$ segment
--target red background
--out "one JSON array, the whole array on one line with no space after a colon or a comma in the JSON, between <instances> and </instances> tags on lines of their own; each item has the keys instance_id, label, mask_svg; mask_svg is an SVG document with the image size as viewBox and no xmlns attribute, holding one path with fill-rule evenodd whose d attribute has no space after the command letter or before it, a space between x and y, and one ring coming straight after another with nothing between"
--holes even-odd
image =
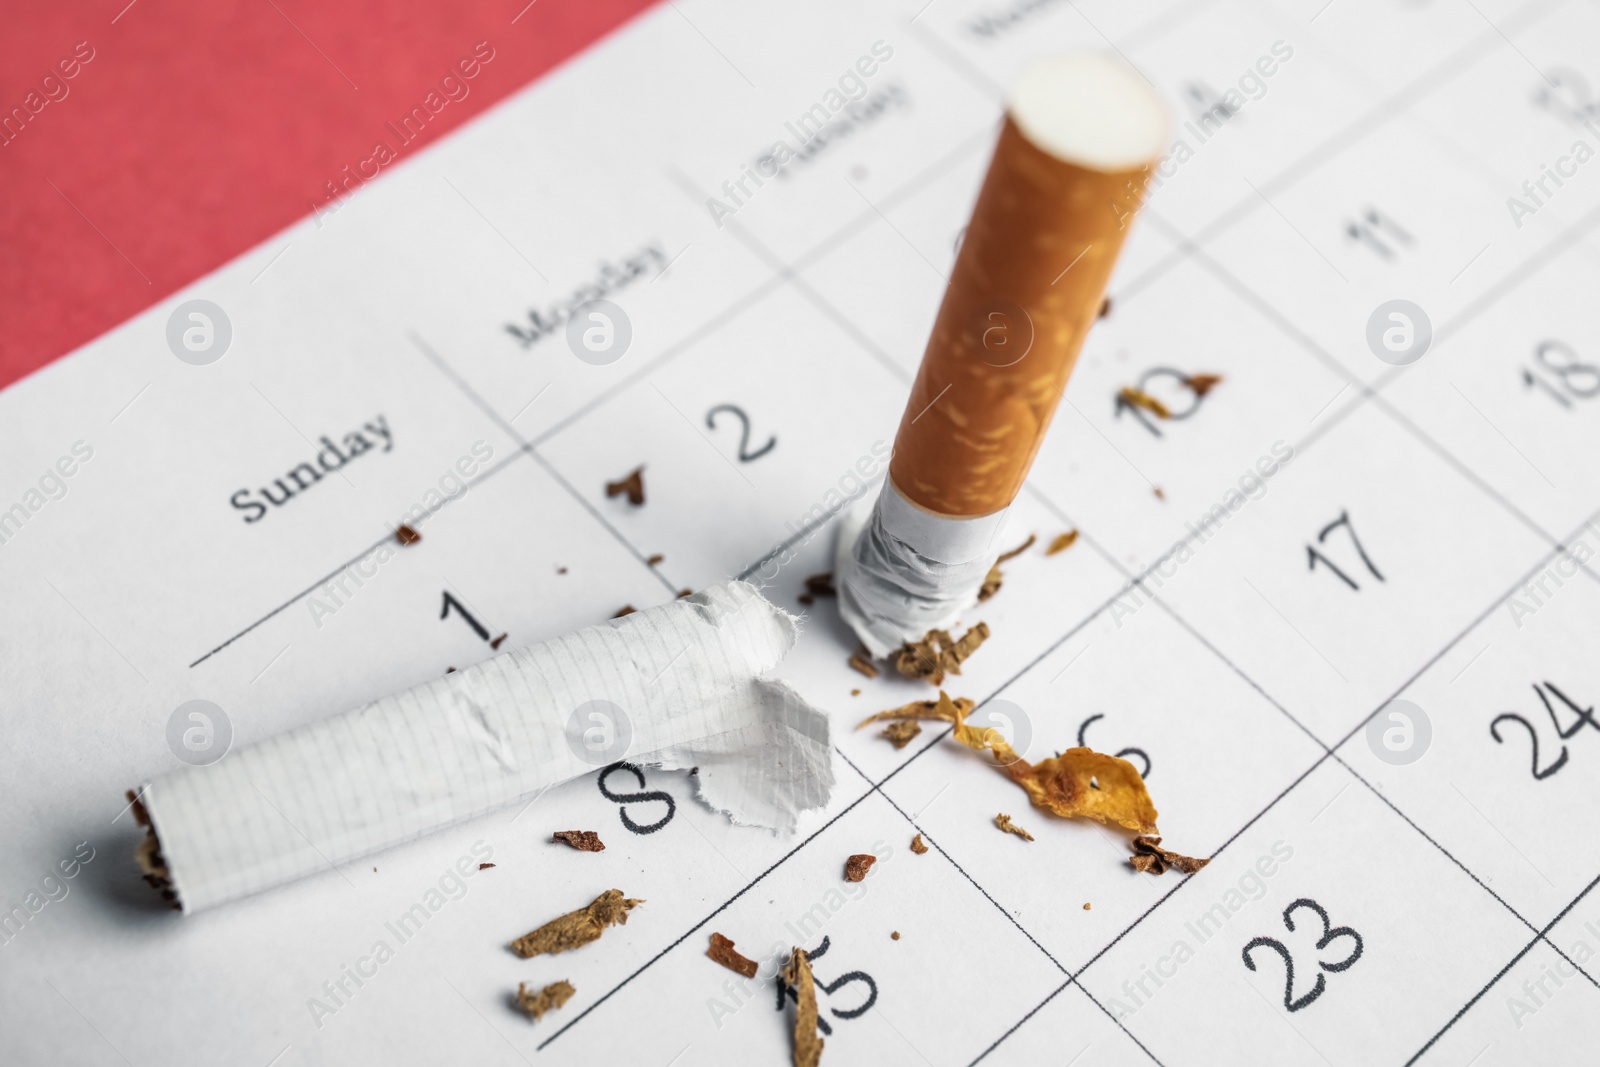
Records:
<instances>
[{"instance_id":1,"label":"red background","mask_svg":"<svg viewBox=\"0 0 1600 1067\"><path fill-rule=\"evenodd\" d=\"M408 112L478 41L487 41L497 54L470 83L470 95L448 105L402 153L402 159L579 51L646 7L654 0L536 0L411 0L148 0L69 3L51 0L8 11L0 38L0 118L8 114L86 40L96 53L66 85L69 95L44 107L0 152L0 388L64 355L303 217L326 195L323 183L367 156L378 139L395 141L384 125Z\"/></svg>"}]
</instances>

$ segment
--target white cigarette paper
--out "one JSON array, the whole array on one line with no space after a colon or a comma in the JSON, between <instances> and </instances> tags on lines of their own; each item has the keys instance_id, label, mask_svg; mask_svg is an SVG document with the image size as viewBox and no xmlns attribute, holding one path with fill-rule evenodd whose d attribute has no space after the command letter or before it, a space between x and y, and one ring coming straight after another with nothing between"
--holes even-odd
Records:
<instances>
[{"instance_id":1,"label":"white cigarette paper","mask_svg":"<svg viewBox=\"0 0 1600 1067\"><path fill-rule=\"evenodd\" d=\"M828 718L784 683L762 677L794 646L798 622L744 582L730 582L677 601L507 654L232 753L214 765L181 769L154 779L141 790L172 889L188 914L316 873L536 796L544 790L619 760L674 769L696 767L700 798L739 823L792 832L801 812L826 805L833 783Z\"/></svg>"},{"instance_id":2,"label":"white cigarette paper","mask_svg":"<svg viewBox=\"0 0 1600 1067\"><path fill-rule=\"evenodd\" d=\"M842 617L874 658L886 657L905 643L919 641L932 629L949 629L975 604L984 579L1000 553L997 543L1010 509L978 518L962 519L931 515L907 500L888 479L869 513L853 507L841 524L835 559L837 598Z\"/></svg>"}]
</instances>

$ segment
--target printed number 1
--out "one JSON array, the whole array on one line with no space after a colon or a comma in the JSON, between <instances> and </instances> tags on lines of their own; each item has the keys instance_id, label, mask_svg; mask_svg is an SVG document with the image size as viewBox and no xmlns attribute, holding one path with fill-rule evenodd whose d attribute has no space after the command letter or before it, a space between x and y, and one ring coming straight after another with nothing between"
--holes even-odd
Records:
<instances>
[{"instance_id":1,"label":"printed number 1","mask_svg":"<svg viewBox=\"0 0 1600 1067\"><path fill-rule=\"evenodd\" d=\"M441 621L446 618L453 607L457 613L474 631L482 640L489 641L491 636L488 631L478 620L446 590L443 594L443 603L440 617Z\"/></svg>"}]
</instances>

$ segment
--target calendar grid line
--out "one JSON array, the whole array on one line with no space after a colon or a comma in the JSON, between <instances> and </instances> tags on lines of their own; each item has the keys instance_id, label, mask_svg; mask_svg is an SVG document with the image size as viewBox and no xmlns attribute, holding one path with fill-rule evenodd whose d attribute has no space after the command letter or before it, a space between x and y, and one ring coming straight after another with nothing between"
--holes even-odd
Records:
<instances>
[{"instance_id":1,"label":"calendar grid line","mask_svg":"<svg viewBox=\"0 0 1600 1067\"><path fill-rule=\"evenodd\" d=\"M189 668L194 668L318 589L393 540L394 532L388 532L328 573L278 605L189 664ZM511 466L524 456L521 448L483 468L473 481L473 485L481 485ZM443 503L430 507L415 523L420 526L444 507Z\"/></svg>"},{"instance_id":2,"label":"calendar grid line","mask_svg":"<svg viewBox=\"0 0 1600 1067\"><path fill-rule=\"evenodd\" d=\"M526 439L502 416L423 339L413 331L408 331L409 338L438 371L448 379L481 411L518 445L519 449L542 467L617 543L623 547L670 593L676 596L679 587L670 581L659 566L650 564L645 554L628 540L617 527L604 517L587 498Z\"/></svg>"},{"instance_id":3,"label":"calendar grid line","mask_svg":"<svg viewBox=\"0 0 1600 1067\"><path fill-rule=\"evenodd\" d=\"M1312 433L1315 439L1319 439L1341 423L1369 400L1378 399L1377 392L1365 383L1355 379L1342 365L1329 354L1324 351L1307 335L1281 314L1269 303L1263 300L1252 290L1220 267L1208 253L1200 256L1204 265L1213 272L1214 276L1218 274L1226 275L1225 284L1229 284L1236 294L1244 299L1294 340L1298 342L1302 348L1334 370L1337 375L1358 388L1358 394L1356 402L1347 405L1335 413L1335 417L1315 428ZM1376 793L1375 788L1361 776L1356 774L1351 767L1336 755L1335 749L1329 747L1285 708L1276 701L1268 697L1269 701L1313 739L1324 751L1322 756L1298 778L1253 819L1226 841L1218 850L1217 855L1272 808L1325 761L1330 758L1334 759L1357 780L1367 787L1369 791ZM1469 476L1468 481L1504 507L1517 518L1536 532L1543 540L1557 544L1556 553L1561 552L1562 545L1551 535L1535 524L1486 485L1482 483L1474 476ZM1489 889L1479 877L1440 845L1431 835L1427 834L1412 820L1385 798L1383 798L1396 813L1425 839L1431 843L1482 888ZM1154 904L1131 925L1115 938L1111 944L1103 948L1081 969L1073 975L1070 980L1074 981L1096 961L1102 957L1113 945L1169 899L1172 893L1182 886L1181 882ZM837 321L843 317L836 308L809 285L795 285L807 299L825 313ZM782 270L781 261L752 236L744 232L742 227L732 227L742 240L767 262L777 265ZM882 780L887 781L948 734L948 730L920 749ZM1225 657L1221 656L1217 649L1210 642L1202 640L1202 644L1206 646L1226 664L1259 691L1265 694L1261 687L1241 671ZM1533 930L1531 923L1495 893L1490 890L1490 896L1498 901L1519 921ZM1183 242L1179 248L1187 246L1190 254L1203 253L1201 249L1174 227L1170 229L1178 233ZM1112 557L1097 545L1097 550L1126 575L1128 572ZM1481 618L1473 621L1472 625L1452 641L1445 651L1456 643L1479 622ZM1453 467L1459 469L1459 465L1453 456L1447 453L1442 457ZM1445 452L1429 439L1421 442L1427 447L1431 446L1436 452ZM1038 663L1036 659L1034 663L1025 668L1005 684L1007 685ZM1428 664L1405 684L1409 685L1429 667L1434 660L1430 660ZM1503 286L1495 295L1496 300L1515 286ZM1020 924L1016 924L1029 938L1037 944L1037 940ZM1048 501L1049 496L1041 490L1036 490L1037 496ZM1185 622L1185 627L1198 638L1200 634ZM1547 554L1538 566L1546 565L1551 556ZM1162 601L1163 606L1176 619L1177 615ZM1381 404L1379 408L1389 413L1390 405ZM796 281L792 271L788 276L792 285ZM948 857L959 869L960 865L952 857ZM1506 599L1502 596L1496 603L1496 607ZM1414 430L1414 436L1426 436L1420 434L1420 430ZM881 783L873 788L881 792ZM1552 944L1551 947L1560 953L1560 949ZM1384 706L1379 704L1379 709L1370 714L1375 714ZM1142 577L1135 582L1142 585ZM1537 573L1537 566L1530 573ZM1053 963L1057 962L1051 957Z\"/></svg>"},{"instance_id":4,"label":"calendar grid line","mask_svg":"<svg viewBox=\"0 0 1600 1067\"><path fill-rule=\"evenodd\" d=\"M1346 770L1351 772L1353 778L1360 780L1343 760L1337 758L1336 753L1338 747L1361 730L1363 726L1357 726L1336 745L1331 748L1324 745L1324 752L1306 769L1243 826L1227 839L1209 858L1214 859L1221 854L1240 836L1275 807L1307 778L1330 759L1334 759ZM1486 619L1520 586L1520 582L1513 586L1511 591L1497 598L1493 604L1473 620L1443 648L1441 649L1408 678L1396 691L1396 693L1378 705L1376 709L1364 719L1362 725L1397 696L1408 688L1463 638ZM1069 976L1069 982L1081 983L1082 976L1110 950L1164 904L1194 876L1187 876L1141 914L1115 937L1092 956L1088 961ZM1525 573L1528 577L1535 574L1553 558L1559 550L1544 554L1536 564ZM995 1046L1000 1043L1020 1026L1021 1022L1032 1016L1042 1005L1038 1005L1020 1021L997 1040ZM996 692L1002 692L1011 682L1009 681ZM949 733L948 729L940 735L941 739ZM1541 938L1537 937L1534 940L1535 944ZM1551 948L1561 951L1551 944ZM1222 656L1223 662L1227 662L1226 658ZM1527 581L1525 576L1521 581ZM1515 915L1515 911L1508 908ZM1311 736L1315 738L1314 732Z\"/></svg>"},{"instance_id":5,"label":"calendar grid line","mask_svg":"<svg viewBox=\"0 0 1600 1067\"><path fill-rule=\"evenodd\" d=\"M870 787L870 792L875 792L905 819L906 823L920 834L1003 916L1067 978L1043 1003L1047 1002L1068 985L1077 984L1075 977L1046 947L948 852L929 831L925 829L890 796L881 789L882 782L875 783L842 750L835 748L839 755ZM1131 1040L1155 1063L1164 1067L1161 1060L1157 1057L1108 1010L1080 986L1085 995ZM919 755L949 736L951 730L947 729L919 751ZM991 1046L971 1063L979 1062L995 1045ZM1162 902L1157 900L1152 909Z\"/></svg>"},{"instance_id":6,"label":"calendar grid line","mask_svg":"<svg viewBox=\"0 0 1600 1067\"><path fill-rule=\"evenodd\" d=\"M1531 931L1539 928L1502 897L1442 844L1399 808L1395 802L1373 784L1274 697L1211 642L1169 604L1157 595L1156 602L1166 613L1258 693L1305 733L1311 740L1321 747L1371 793L1392 810L1430 844L1467 875ZM1552 944L1551 948L1578 967L1560 948ZM1586 977L1600 989L1600 984L1585 973Z\"/></svg>"},{"instance_id":7,"label":"calendar grid line","mask_svg":"<svg viewBox=\"0 0 1600 1067\"><path fill-rule=\"evenodd\" d=\"M844 315L799 276L804 267L801 264L809 252L787 265L736 224L730 227L748 247L755 251L775 273L702 328L676 344L634 375L607 393L597 397L534 439L533 444L520 438L507 424L502 427L512 434L514 440L519 441L522 449L537 459L536 444L550 438L599 408L611 398L638 382L645 380L669 360L688 350L709 334L788 282L815 307L842 328L845 328L853 339L882 363L894 370L903 381L910 377ZM1213 856L1220 854L1331 757L1357 781L1360 781L1370 792L1377 794L1394 812L1537 935L1511 960L1494 979L1458 1012L1409 1062L1419 1058L1495 984L1522 957L1543 940L1563 958L1568 957L1545 936L1594 886L1594 881L1576 898L1554 920L1540 931L1507 902L1485 884L1476 874L1455 857L1356 771L1338 754L1338 749L1361 729L1359 726L1330 747L1309 728L1291 713L1167 604L1158 594L1152 594L1161 603L1162 609L1236 674L1277 708L1283 714L1325 750L1323 754L1258 813L1219 847ZM1301 447L1306 447L1312 441L1319 439L1364 405L1365 400L1379 400L1379 408L1400 423L1423 445L1432 449L1480 490L1500 504L1512 515L1550 542L1556 540L1463 466L1454 456L1405 418L1379 394L1384 386L1399 376L1398 371L1391 372L1373 386L1357 381L1334 358L1321 350L1306 334L1296 338L1313 356L1335 370L1359 389L1357 400L1334 413L1335 416L1313 430ZM538 1046L541 1050L732 904L773 871L808 845L827 828L854 809L874 791L888 801L913 826L917 823L880 788L919 756L941 742L948 735L948 730L918 750L875 783L839 749L840 754L858 775L871 787L803 841L775 862L706 917L624 979ZM933 843L950 863L1029 939L1053 964L1067 976L1066 981L998 1038L978 1056L974 1063L982 1060L1069 985L1076 985L1101 1011L1114 1020L1126 1035L1137 1044L1153 1061L1160 1062L1147 1047L1104 1007L1078 979L1129 933L1170 899L1189 880L1187 876L1169 890L1109 943L1097 952L1076 972L1069 972L1033 935L1013 917L977 882L967 872L964 867L937 842ZM1249 210L1240 213L1222 227L1212 230L1212 225L1225 221L1222 216L1197 232L1193 240L1162 220L1158 220L1183 239L1180 245L1143 274L1136 276L1129 284L1136 292L1157 280L1164 270L1190 256L1200 259L1214 274L1224 271L1204 249L1203 244L1249 214ZM1577 224L1562 231L1562 234L1514 270L1525 270L1530 276L1548 259L1557 257L1585 236L1583 232L1575 232ZM1034 667L1084 626L1101 615L1117 597L1112 597L1074 627L1067 634L1009 679L987 699L991 699ZM1430 658L1397 692L1402 692L1503 603L1503 595L1495 605L1478 617L1443 649ZM1167 558L1165 555L1137 576L1129 577L1130 573L1098 542L1092 542L1098 553L1116 566L1128 580L1117 594L1118 598L1134 586L1148 588L1143 581L1158 564ZM746 576L759 564L781 553L791 542L807 540L822 529L836 516L829 515L769 552L741 574ZM503 422L496 410L478 395L451 368L441 367L457 384L497 424ZM1521 280L1506 276L1490 287L1494 301L1514 290ZM1236 279L1232 287L1243 298L1248 293L1259 313L1272 307ZM1483 306L1471 305L1472 315L1459 316L1440 329L1455 331L1486 309ZM1482 39L1464 48L1407 88L1411 89L1482 42ZM857 224L851 233L840 237L837 244L843 245L850 237L872 223L876 216L864 214L852 222ZM542 465L576 498L587 506L581 497L548 461ZM1549 553L1528 574L1534 574L1564 550L1564 543L1557 542L1556 551ZM1600 208L1583 216L1584 231L1600 221ZM610 532L642 562L643 556L616 531ZM1292 323L1273 309L1269 319L1280 318L1288 328L1285 332L1299 333ZM1054 510L1054 501L1044 492L1033 487L1036 496ZM1288 179L1282 187L1290 186L1304 174L1295 174L1292 178L1288 178L1289 170L1275 178ZM1317 153L1314 151L1291 166L1290 171L1302 165L1310 165L1308 160ZM1347 144L1331 149L1327 156L1329 159L1348 146ZM1461 67L1470 67L1480 56L1473 54ZM1368 721L1384 707L1381 704L1362 721ZM1358 142L1368 130L1352 138L1350 143ZM441 359L427 350L425 351L436 363ZM664 584L671 588L663 575L656 574ZM610 528L598 514L594 514L598 521ZM1558 5L1548 4L1543 6L1547 11ZM1537 257L1545 257L1537 265L1532 265ZM215 651L243 635L244 631ZM271 617L265 617L249 629ZM1426 92L1419 92L1419 98L1428 94ZM1585 971L1585 977L1595 982ZM1318 159L1315 166L1326 160ZM509 463L515 459L513 456L505 462ZM1537 4L1522 10L1529 11ZM424 344L416 338L420 348ZM1349 127L1342 134L1351 132ZM1454 77L1454 68L1449 76ZM1190 538L1183 539L1186 544Z\"/></svg>"},{"instance_id":8,"label":"calendar grid line","mask_svg":"<svg viewBox=\"0 0 1600 1067\"><path fill-rule=\"evenodd\" d=\"M824 831L876 792L888 800L887 794L881 794L881 787L923 753L934 747L948 734L947 730L933 738L875 783L867 778L868 788L857 798L732 895L703 919L649 959L636 970L570 1020L537 1047L542 1049L581 1020L625 985L653 965L741 897L761 880L792 858ZM1092 610L1052 647L1057 647L1105 611L1116 598L1114 595ZM1020 671L994 692L1001 691L1019 676ZM994 697L992 693L984 702Z\"/></svg>"},{"instance_id":9,"label":"calendar grid line","mask_svg":"<svg viewBox=\"0 0 1600 1067\"><path fill-rule=\"evenodd\" d=\"M1552 561L1567 551L1566 545L1570 538L1559 541L1539 558L1507 592L1496 598L1492 604L1472 620L1442 648L1432 656L1398 688L1394 694L1382 702L1357 725L1330 747L1320 740L1314 732L1302 726L1306 733L1324 748L1324 753L1299 777L1293 782L1249 822L1219 847L1212 857L1219 855L1240 835L1275 806L1324 762L1331 758L1335 760L1371 791L1377 793L1376 789L1355 773L1343 759L1337 756L1337 750L1363 729L1367 723L1390 702L1412 685L1452 648L1474 630L1530 579L1537 574ZM1221 660L1264 695L1288 717L1298 723L1295 717L1269 696L1248 675L1241 671L1225 656L1189 625L1157 595L1155 599L1174 619L1182 624ZM1071 979L1076 982L1086 971L1118 942L1165 902L1189 880L1186 878L1154 904L1115 938L1098 952L1081 968L1072 974ZM1432 843L1483 888L1488 888L1477 875L1442 848L1412 820L1385 798L1383 798L1395 812L1421 834L1424 838ZM1507 903L1500 900L1509 912L1531 929L1538 929ZM1597 512L1577 528L1580 530L1588 527L1600 513ZM1108 562L1127 573L1116 558L1108 555ZM1560 948L1550 942L1546 943L1563 958L1567 958ZM1001 692L1014 681L1020 674L1005 682L997 692ZM1154 565L1140 575L1135 581L1140 581L1152 571ZM1535 943L1543 937L1545 933L1541 932L1535 939ZM1490 891L1491 896L1500 901L1499 895ZM950 731L946 730L940 737L946 736ZM1363 392L1363 400L1370 394ZM1351 405L1351 410L1360 405ZM915 755L920 755L924 748Z\"/></svg>"},{"instance_id":10,"label":"calendar grid line","mask_svg":"<svg viewBox=\"0 0 1600 1067\"><path fill-rule=\"evenodd\" d=\"M1550 543L1557 543L1557 537L1534 520L1452 453L1427 434L1376 389L1351 375L1334 356L1293 324L1274 307L1202 249L1195 247L1192 252L1194 259L1303 347L1326 366L1342 375L1359 390L1362 403L1371 403L1422 445L1430 450L1536 536ZM1490 306L1512 289L1507 287L1488 299L1481 298L1477 303L1483 307ZM1334 419L1313 431L1319 436L1326 433L1343 419ZM1336 414L1349 415L1358 405L1352 405ZM1595 221L1600 222L1600 209L1596 209ZM1580 564L1586 571L1588 564Z\"/></svg>"},{"instance_id":11,"label":"calendar grid line","mask_svg":"<svg viewBox=\"0 0 1600 1067\"><path fill-rule=\"evenodd\" d=\"M1458 74L1466 70L1503 42L1502 31L1518 32L1535 24L1570 0L1545 0L1525 5L1506 18L1507 27L1491 27L1394 92L1380 100L1360 116L1345 124L1338 132L1310 149L1281 171L1260 183L1260 190L1271 197L1291 187L1322 164L1402 115ZM1259 208L1263 198L1252 192L1242 196L1234 205L1195 231L1191 238L1198 247L1205 246Z\"/></svg>"},{"instance_id":12,"label":"calendar grid line","mask_svg":"<svg viewBox=\"0 0 1600 1067\"><path fill-rule=\"evenodd\" d=\"M536 1051L541 1051L587 1016L616 993L710 922L829 828L860 805L873 794L873 789L867 788L855 799L749 881L681 935L660 950L536 1046Z\"/></svg>"},{"instance_id":13,"label":"calendar grid line","mask_svg":"<svg viewBox=\"0 0 1600 1067\"><path fill-rule=\"evenodd\" d=\"M1012 915L952 856L941 846L931 832L925 829L892 798L886 793L840 749L836 747L835 751L867 784L870 792L875 792L906 820L907 824L921 835L992 905L1020 932L1064 975L1069 975L1070 971ZM948 736L947 730L940 737Z\"/></svg>"},{"instance_id":14,"label":"calendar grid line","mask_svg":"<svg viewBox=\"0 0 1600 1067\"><path fill-rule=\"evenodd\" d=\"M1514 966L1542 941L1554 948L1548 940L1548 932L1570 913L1572 909L1600 883L1600 875L1597 875L1521 950L1432 1037L1405 1063L1405 1067L1410 1067L1432 1048L1436 1042L1468 1012Z\"/></svg>"}]
</instances>

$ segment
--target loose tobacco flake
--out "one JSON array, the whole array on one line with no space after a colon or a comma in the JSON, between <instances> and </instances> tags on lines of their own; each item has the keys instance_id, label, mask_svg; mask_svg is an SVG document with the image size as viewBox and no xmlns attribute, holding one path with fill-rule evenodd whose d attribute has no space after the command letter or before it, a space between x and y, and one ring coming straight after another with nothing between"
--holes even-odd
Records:
<instances>
[{"instance_id":1,"label":"loose tobacco flake","mask_svg":"<svg viewBox=\"0 0 1600 1067\"><path fill-rule=\"evenodd\" d=\"M1183 380L1185 385L1198 397L1205 397L1215 386L1223 381L1222 376L1213 374L1197 374L1189 376Z\"/></svg>"},{"instance_id":2,"label":"loose tobacco flake","mask_svg":"<svg viewBox=\"0 0 1600 1067\"><path fill-rule=\"evenodd\" d=\"M606 483L606 494L608 498L625 494L630 504L636 506L645 504L645 490L642 475L645 466L641 465L618 481L614 481Z\"/></svg>"},{"instance_id":3,"label":"loose tobacco flake","mask_svg":"<svg viewBox=\"0 0 1600 1067\"><path fill-rule=\"evenodd\" d=\"M710 936L710 945L707 951L708 957L725 967L747 978L755 977L758 970L757 962L744 956L735 950L734 942L720 933L714 931Z\"/></svg>"},{"instance_id":4,"label":"loose tobacco flake","mask_svg":"<svg viewBox=\"0 0 1600 1067\"><path fill-rule=\"evenodd\" d=\"M1045 551L1046 556L1052 556L1066 550L1074 545L1079 537L1079 532L1076 528L1055 537Z\"/></svg>"},{"instance_id":5,"label":"loose tobacco flake","mask_svg":"<svg viewBox=\"0 0 1600 1067\"><path fill-rule=\"evenodd\" d=\"M612 617L613 619L625 617L634 613L638 610L630 604L626 604L615 613Z\"/></svg>"},{"instance_id":6,"label":"loose tobacco flake","mask_svg":"<svg viewBox=\"0 0 1600 1067\"><path fill-rule=\"evenodd\" d=\"M879 671L869 658L858 652L852 654L847 661L849 666L868 678L877 678Z\"/></svg>"},{"instance_id":7,"label":"loose tobacco flake","mask_svg":"<svg viewBox=\"0 0 1600 1067\"><path fill-rule=\"evenodd\" d=\"M792 1067L815 1067L819 1064L824 1042L818 1034L818 1009L814 981L808 957L802 948L794 947L790 961L780 973L781 980L797 992L796 1014L793 1035Z\"/></svg>"},{"instance_id":8,"label":"loose tobacco flake","mask_svg":"<svg viewBox=\"0 0 1600 1067\"><path fill-rule=\"evenodd\" d=\"M980 622L971 628L958 640L946 631L937 629L931 630L919 641L905 643L895 654L894 665L901 675L914 680L926 680L935 685L941 685L947 674L960 674L961 665L990 637L990 630L986 623Z\"/></svg>"},{"instance_id":9,"label":"loose tobacco flake","mask_svg":"<svg viewBox=\"0 0 1600 1067\"><path fill-rule=\"evenodd\" d=\"M921 733L921 727L916 721L904 720L891 723L881 731L881 735L889 740L896 749L902 749Z\"/></svg>"},{"instance_id":10,"label":"loose tobacco flake","mask_svg":"<svg viewBox=\"0 0 1600 1067\"><path fill-rule=\"evenodd\" d=\"M423 539L421 533L408 524L402 524L395 529L394 538L401 546L408 546L419 542Z\"/></svg>"},{"instance_id":11,"label":"loose tobacco flake","mask_svg":"<svg viewBox=\"0 0 1600 1067\"><path fill-rule=\"evenodd\" d=\"M956 698L952 701L941 691L941 700L916 701L894 708L878 712L861 721L855 729L860 729L875 722L915 719L955 722L952 713L942 708L942 703L949 702L963 717L974 709L976 703L967 697Z\"/></svg>"},{"instance_id":12,"label":"loose tobacco flake","mask_svg":"<svg viewBox=\"0 0 1600 1067\"><path fill-rule=\"evenodd\" d=\"M837 595L832 572L824 572L808 576L804 581L806 592L814 597L831 596Z\"/></svg>"},{"instance_id":13,"label":"loose tobacco flake","mask_svg":"<svg viewBox=\"0 0 1600 1067\"><path fill-rule=\"evenodd\" d=\"M1119 398L1127 404L1141 408L1161 419L1170 419L1172 415L1171 411L1162 401L1134 386L1123 386L1119 392Z\"/></svg>"},{"instance_id":14,"label":"loose tobacco flake","mask_svg":"<svg viewBox=\"0 0 1600 1067\"><path fill-rule=\"evenodd\" d=\"M516 997L518 1007L537 1021L547 1012L562 1007L577 991L568 981L563 980L547 985L536 993L524 983L520 983Z\"/></svg>"},{"instance_id":15,"label":"loose tobacco flake","mask_svg":"<svg viewBox=\"0 0 1600 1067\"><path fill-rule=\"evenodd\" d=\"M1138 871L1160 875L1170 867L1177 868L1182 874L1193 874L1208 864L1210 858L1195 858L1182 855L1159 847L1161 838L1157 836L1142 835L1134 838L1132 842L1133 854L1130 858L1131 865Z\"/></svg>"},{"instance_id":16,"label":"loose tobacco flake","mask_svg":"<svg viewBox=\"0 0 1600 1067\"><path fill-rule=\"evenodd\" d=\"M996 815L994 819L995 826L1004 832L1020 837L1026 841L1031 842L1035 840L1032 834L1012 821L1009 815L1002 813Z\"/></svg>"},{"instance_id":17,"label":"loose tobacco flake","mask_svg":"<svg viewBox=\"0 0 1600 1067\"><path fill-rule=\"evenodd\" d=\"M964 721L975 705L969 699L952 700L942 689L938 700L913 703L874 715L860 725L886 719L936 719L952 723L954 739L977 751L992 751L1002 769L1027 792L1033 806L1060 817L1088 817L1105 824L1116 824L1143 834L1155 834L1157 813L1139 773L1129 761L1081 747L1069 748L1060 755L1032 764L1013 750L1001 731L992 727L970 727Z\"/></svg>"},{"instance_id":18,"label":"loose tobacco flake","mask_svg":"<svg viewBox=\"0 0 1600 1067\"><path fill-rule=\"evenodd\" d=\"M862 882L876 861L876 857L871 854L853 854L846 860L844 877L847 882Z\"/></svg>"},{"instance_id":19,"label":"loose tobacco flake","mask_svg":"<svg viewBox=\"0 0 1600 1067\"><path fill-rule=\"evenodd\" d=\"M1027 540L1016 548L1002 553L988 571L977 596L979 602L985 601L998 592L1003 583L1003 573L1000 565L1023 553L1035 543L1036 535L1030 534Z\"/></svg>"},{"instance_id":20,"label":"loose tobacco flake","mask_svg":"<svg viewBox=\"0 0 1600 1067\"><path fill-rule=\"evenodd\" d=\"M578 948L597 940L609 926L626 923L629 911L646 901L624 897L620 890L614 888L606 891L584 907L560 916L512 942L510 947L520 957L529 958L543 954L552 954Z\"/></svg>"},{"instance_id":21,"label":"loose tobacco flake","mask_svg":"<svg viewBox=\"0 0 1600 1067\"><path fill-rule=\"evenodd\" d=\"M605 851L605 846L595 831L587 831L569 830L552 833L552 841L564 843L579 851L594 852Z\"/></svg>"},{"instance_id":22,"label":"loose tobacco flake","mask_svg":"<svg viewBox=\"0 0 1600 1067\"><path fill-rule=\"evenodd\" d=\"M915 835L910 844L912 852L919 855L927 853L930 849L923 840L920 832Z\"/></svg>"}]
</instances>

